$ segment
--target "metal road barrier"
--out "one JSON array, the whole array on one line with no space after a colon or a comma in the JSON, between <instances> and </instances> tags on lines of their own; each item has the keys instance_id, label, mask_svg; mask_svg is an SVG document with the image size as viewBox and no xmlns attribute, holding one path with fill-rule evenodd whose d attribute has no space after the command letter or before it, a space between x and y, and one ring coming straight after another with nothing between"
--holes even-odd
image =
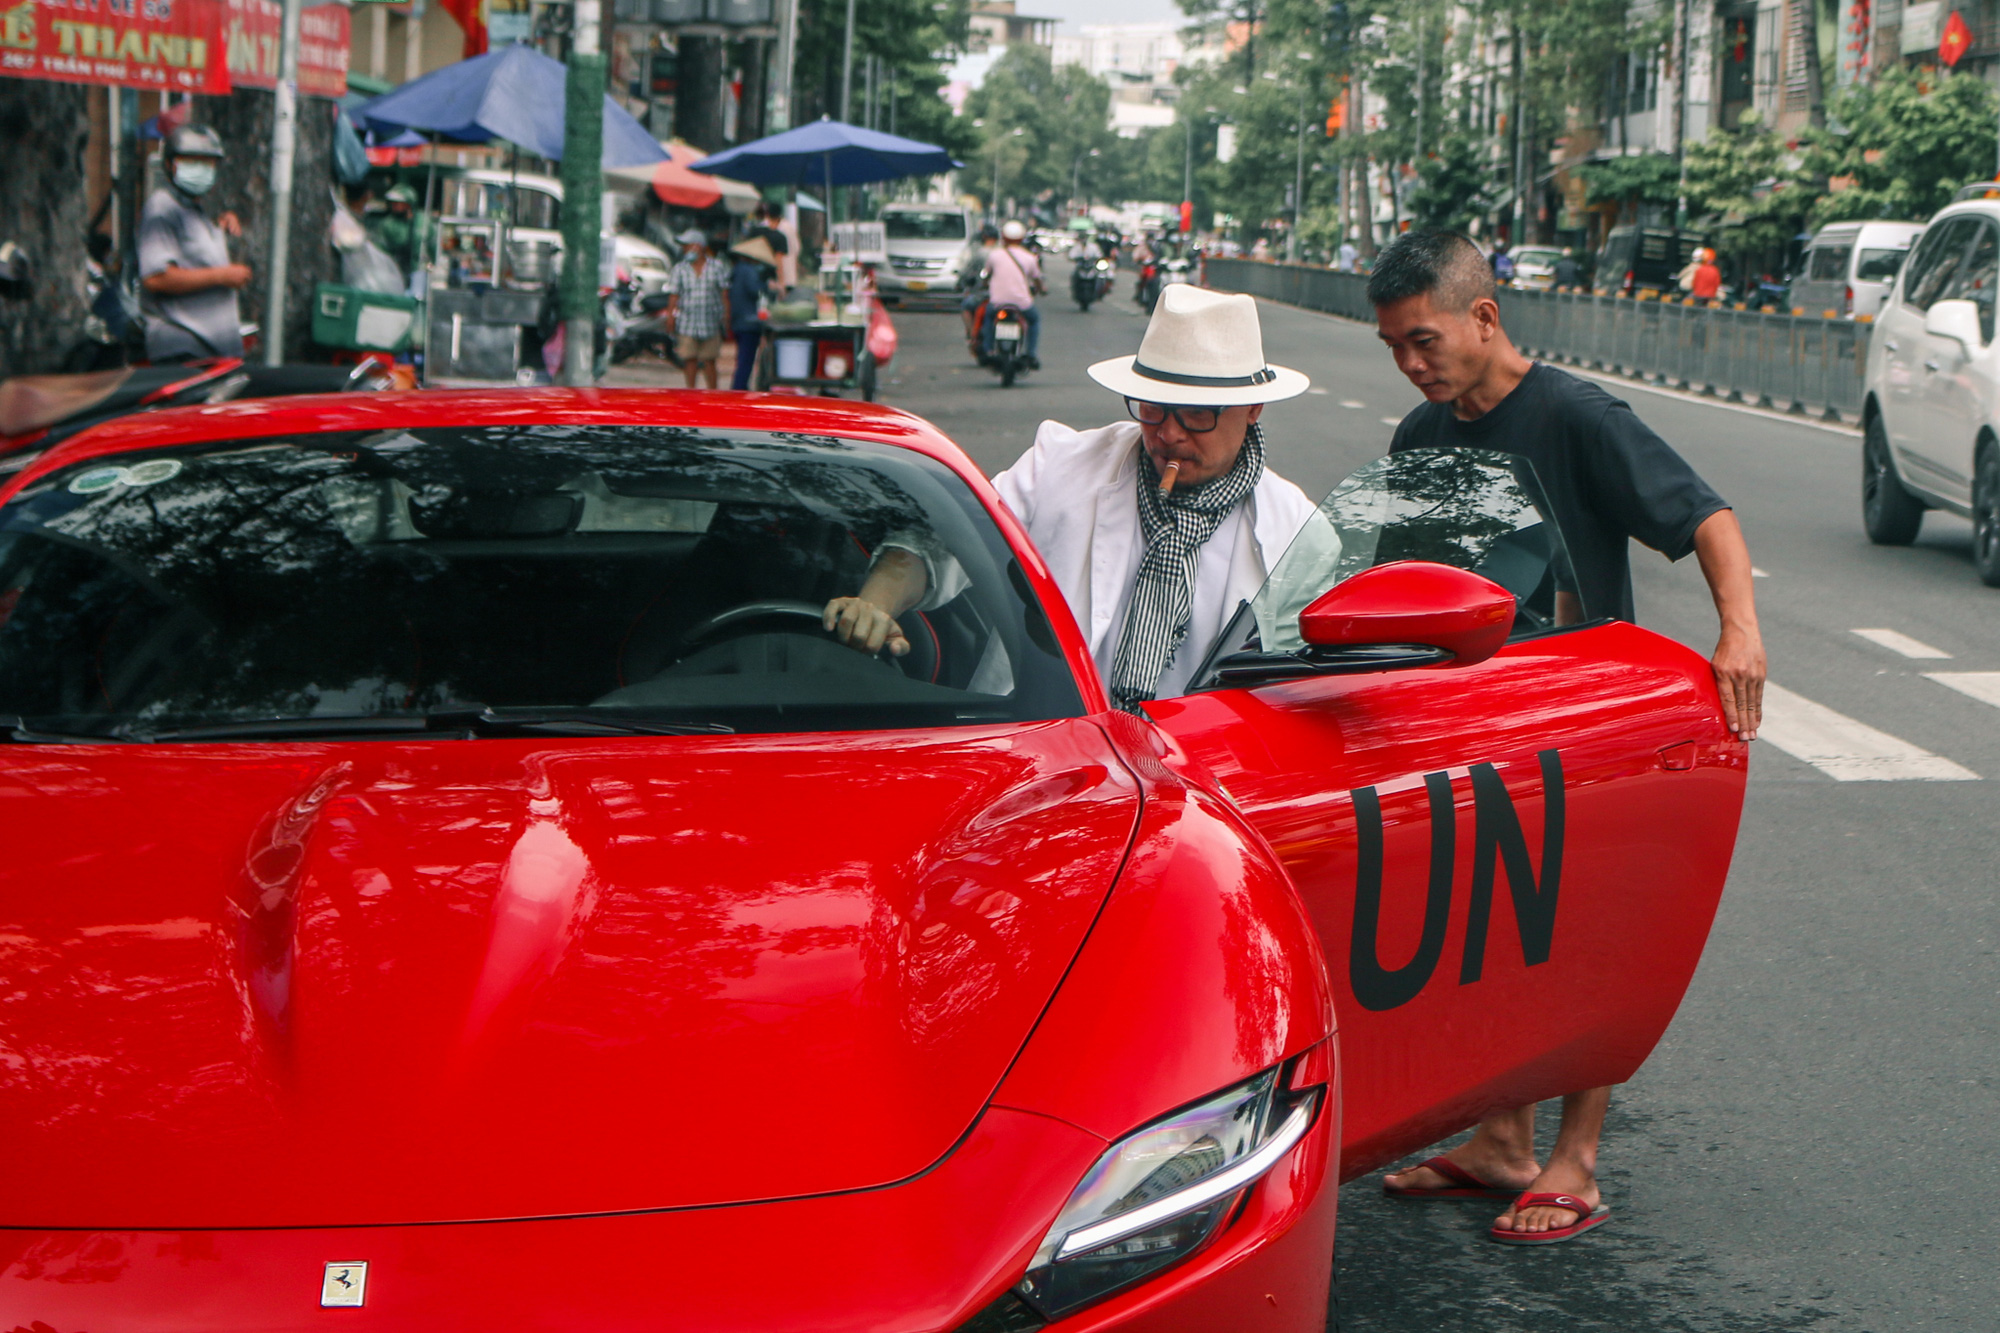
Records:
<instances>
[{"instance_id":1,"label":"metal road barrier","mask_svg":"<svg viewBox=\"0 0 2000 1333\"><path fill-rule=\"evenodd\" d=\"M1503 324L1517 346L1530 356L1721 398L1831 420L1859 421L1863 397L1863 375L1872 325L1865 321L1705 307L1675 301L1505 288L1499 293ZM1210 257L1204 264L1206 285L1368 322L1375 317L1365 295L1367 276L1307 266Z\"/></svg>"}]
</instances>

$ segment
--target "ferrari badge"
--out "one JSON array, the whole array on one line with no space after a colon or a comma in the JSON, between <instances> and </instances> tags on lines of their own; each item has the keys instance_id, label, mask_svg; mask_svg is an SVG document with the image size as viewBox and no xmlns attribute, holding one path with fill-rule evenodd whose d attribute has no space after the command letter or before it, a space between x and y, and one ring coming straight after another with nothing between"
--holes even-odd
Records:
<instances>
[{"instance_id":1,"label":"ferrari badge","mask_svg":"<svg viewBox=\"0 0 2000 1333\"><path fill-rule=\"evenodd\" d=\"M368 1266L366 1262L330 1262L325 1265L320 1302L323 1308L362 1307L364 1300Z\"/></svg>"}]
</instances>

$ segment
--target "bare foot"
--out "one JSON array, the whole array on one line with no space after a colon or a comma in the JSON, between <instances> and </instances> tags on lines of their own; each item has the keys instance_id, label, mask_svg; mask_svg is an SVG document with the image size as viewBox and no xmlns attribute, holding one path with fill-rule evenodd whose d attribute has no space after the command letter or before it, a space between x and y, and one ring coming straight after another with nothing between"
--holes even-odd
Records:
<instances>
[{"instance_id":1,"label":"bare foot","mask_svg":"<svg viewBox=\"0 0 2000 1333\"><path fill-rule=\"evenodd\" d=\"M1479 1180L1497 1188L1525 1189L1537 1179L1538 1167L1533 1157L1511 1157L1503 1155L1474 1139L1444 1154L1447 1159ZM1427 1167L1419 1166L1385 1176L1385 1183L1394 1190L1414 1189L1425 1190L1456 1187L1460 1184Z\"/></svg>"},{"instance_id":2,"label":"bare foot","mask_svg":"<svg viewBox=\"0 0 2000 1333\"><path fill-rule=\"evenodd\" d=\"M1573 1196L1594 1210L1600 1202L1600 1193L1592 1168L1572 1160L1553 1161L1524 1189L1539 1193L1558 1193ZM1517 1212L1511 1206L1496 1219L1495 1229L1529 1233L1536 1233L1569 1227L1582 1220L1574 1211L1565 1208L1538 1206Z\"/></svg>"}]
</instances>

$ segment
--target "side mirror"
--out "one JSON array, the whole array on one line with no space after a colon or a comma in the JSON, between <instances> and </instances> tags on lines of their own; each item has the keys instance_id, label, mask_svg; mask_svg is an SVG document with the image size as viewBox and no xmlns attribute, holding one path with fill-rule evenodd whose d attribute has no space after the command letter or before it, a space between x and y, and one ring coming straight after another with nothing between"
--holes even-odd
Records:
<instances>
[{"instance_id":1,"label":"side mirror","mask_svg":"<svg viewBox=\"0 0 2000 1333\"><path fill-rule=\"evenodd\" d=\"M1934 302L1926 313L1925 328L1926 334L1955 339L1969 354L1983 347L1978 306L1970 300L1953 299Z\"/></svg>"},{"instance_id":2,"label":"side mirror","mask_svg":"<svg viewBox=\"0 0 2000 1333\"><path fill-rule=\"evenodd\" d=\"M1419 645L1451 653L1453 666L1471 665L1489 659L1505 643L1515 618L1516 599L1503 588L1481 575L1437 563L1409 560L1374 567L1357 574L1316 599L1300 615L1300 632L1307 646L1320 648Z\"/></svg>"}]
</instances>

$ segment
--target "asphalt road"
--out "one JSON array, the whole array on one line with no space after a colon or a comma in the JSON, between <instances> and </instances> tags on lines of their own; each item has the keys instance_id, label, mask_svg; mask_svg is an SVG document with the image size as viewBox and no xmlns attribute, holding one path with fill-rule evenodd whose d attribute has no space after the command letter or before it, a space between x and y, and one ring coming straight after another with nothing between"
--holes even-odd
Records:
<instances>
[{"instance_id":1,"label":"asphalt road","mask_svg":"<svg viewBox=\"0 0 2000 1333\"><path fill-rule=\"evenodd\" d=\"M1751 542L1773 680L1792 693L1766 728L1786 746L1759 740L1733 873L1704 961L1671 1031L1639 1076L1616 1095L1600 1167L1613 1224L1571 1245L1523 1251L1483 1239L1492 1204L1390 1204L1372 1176L1343 1190L1334 1320L1341 1330L1504 1333L1557 1330L1798 1331L1984 1330L2000 1327L2000 1107L1996 1107L2000 974L1994 788L2000 780L2000 675L1928 680L1925 673L2000 673L2000 592L1983 588L1970 568L1968 524L1933 513L1911 549L1871 548L1859 529L1857 434L1628 386L1621 393L1737 507ZM1090 361L1136 350L1144 328L1125 275L1110 306L1047 305L1040 372L1005 390L967 359L954 314L899 314L902 347L882 396L937 423L991 473L1015 459L1045 417L1085 427L1118 418L1123 406L1084 375ZM1365 326L1264 303L1266 356L1312 376L1312 394L1268 409L1270 463L1315 496L1387 447L1395 420L1418 400ZM1641 623L1708 652L1715 620L1697 567L1638 552L1635 577ZM1949 657L1917 658L1853 631L1887 629Z\"/></svg>"}]
</instances>

